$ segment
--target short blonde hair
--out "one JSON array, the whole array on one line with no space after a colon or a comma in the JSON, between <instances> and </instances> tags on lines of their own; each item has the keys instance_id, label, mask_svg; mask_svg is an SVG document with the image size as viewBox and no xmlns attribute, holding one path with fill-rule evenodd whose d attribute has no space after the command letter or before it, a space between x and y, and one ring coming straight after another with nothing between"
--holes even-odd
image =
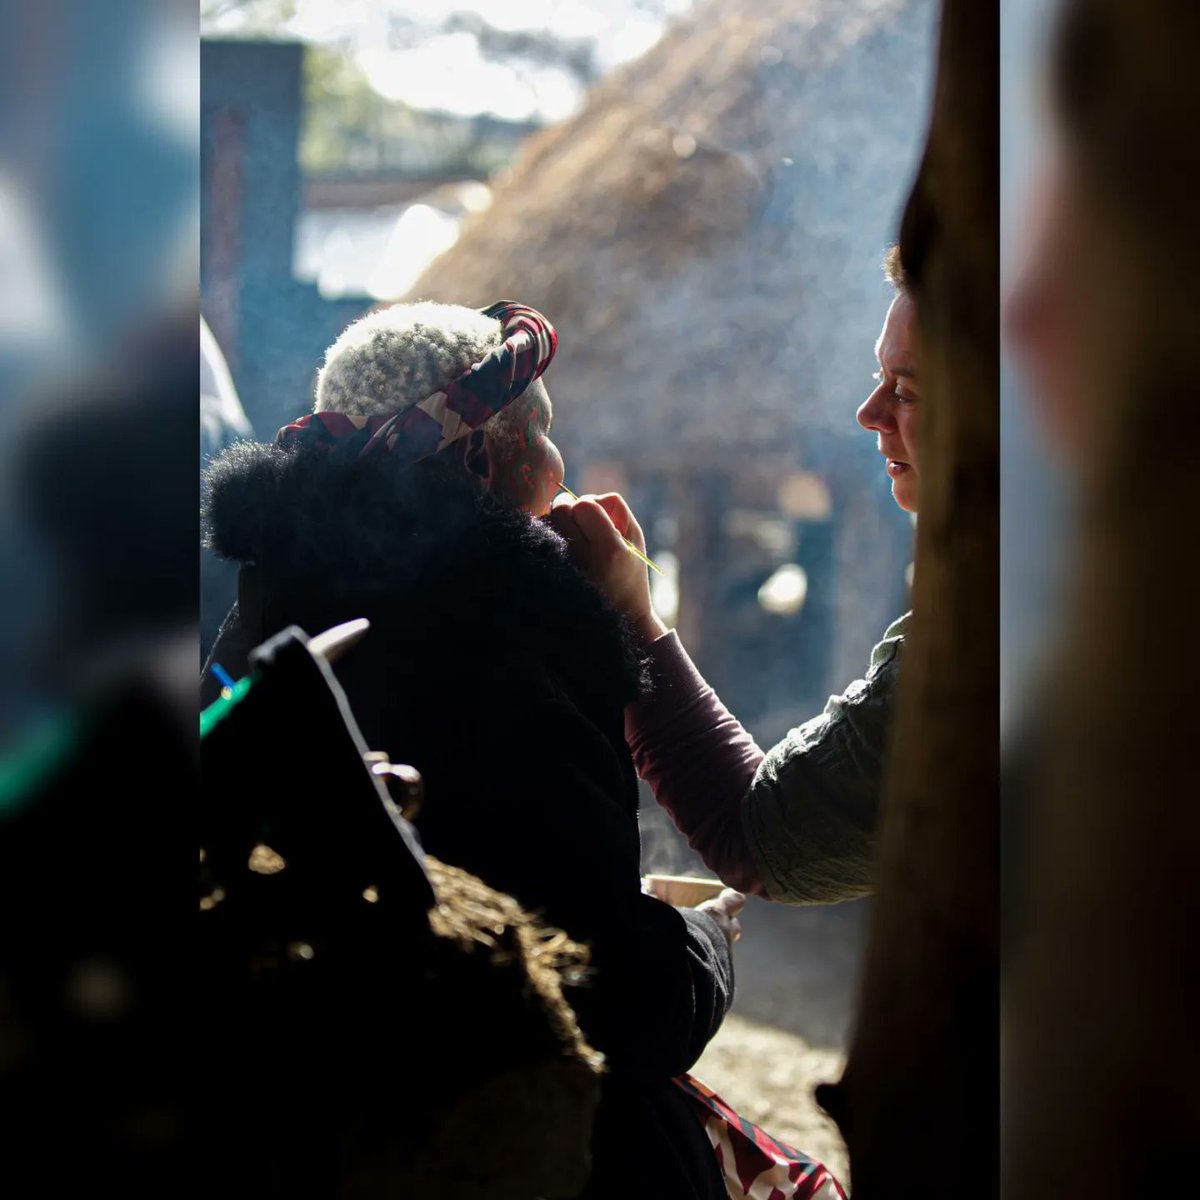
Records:
<instances>
[{"instance_id":1,"label":"short blonde hair","mask_svg":"<svg viewBox=\"0 0 1200 1200\"><path fill-rule=\"evenodd\" d=\"M315 410L338 412L354 416L381 416L418 403L441 390L503 342L501 323L473 308L427 301L395 305L373 312L350 325L328 350L317 380ZM535 406L546 394L543 382L535 379L526 392L484 425L492 445L502 447L515 443Z\"/></svg>"},{"instance_id":2,"label":"short blonde hair","mask_svg":"<svg viewBox=\"0 0 1200 1200\"><path fill-rule=\"evenodd\" d=\"M898 294L909 295L907 277L902 263L899 244L897 243L890 246L885 254L882 265L885 276Z\"/></svg>"}]
</instances>

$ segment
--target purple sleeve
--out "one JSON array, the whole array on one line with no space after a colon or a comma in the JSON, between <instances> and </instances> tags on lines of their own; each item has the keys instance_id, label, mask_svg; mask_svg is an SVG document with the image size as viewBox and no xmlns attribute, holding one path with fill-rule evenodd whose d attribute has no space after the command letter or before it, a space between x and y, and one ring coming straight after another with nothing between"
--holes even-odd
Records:
<instances>
[{"instance_id":1,"label":"purple sleeve","mask_svg":"<svg viewBox=\"0 0 1200 1200\"><path fill-rule=\"evenodd\" d=\"M741 801L749 789L765 754L702 678L673 631L647 646L654 689L648 697L629 706L626 713L626 736L638 773L708 867L726 884L748 894L765 895L765 886L746 838L741 815Z\"/></svg>"}]
</instances>

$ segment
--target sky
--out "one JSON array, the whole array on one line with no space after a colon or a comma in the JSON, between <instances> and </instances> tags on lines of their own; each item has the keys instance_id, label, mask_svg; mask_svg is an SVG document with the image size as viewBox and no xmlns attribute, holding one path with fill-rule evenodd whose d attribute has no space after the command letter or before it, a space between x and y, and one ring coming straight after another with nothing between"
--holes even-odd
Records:
<instances>
[{"instance_id":1,"label":"sky","mask_svg":"<svg viewBox=\"0 0 1200 1200\"><path fill-rule=\"evenodd\" d=\"M509 32L548 29L565 38L591 40L600 69L605 72L645 52L661 37L669 17L690 8L692 0L659 0L660 17L640 6L636 0L527 0L517 5L508 0L298 0L296 18L271 33L304 41L345 44L372 85L383 96L419 109L434 109L466 117L487 113L504 119L554 121L570 117L582 103L583 89L567 71L550 66L530 68L485 59L472 32L441 32L438 26L455 13L474 15L498 30ZM238 36L248 29L236 11L223 20L205 22L203 33L212 36ZM415 38L392 20L396 17L415 22L420 27Z\"/></svg>"}]
</instances>

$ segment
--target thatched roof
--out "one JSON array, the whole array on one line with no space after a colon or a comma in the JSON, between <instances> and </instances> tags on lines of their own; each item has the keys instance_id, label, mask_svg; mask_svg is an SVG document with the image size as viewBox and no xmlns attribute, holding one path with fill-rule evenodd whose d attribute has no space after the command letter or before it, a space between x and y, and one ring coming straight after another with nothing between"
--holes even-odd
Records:
<instances>
[{"instance_id":1,"label":"thatched roof","mask_svg":"<svg viewBox=\"0 0 1200 1200\"><path fill-rule=\"evenodd\" d=\"M574 453L653 457L683 430L696 447L775 447L797 455L815 427L852 432L854 407L868 389L874 339L889 295L878 264L895 228L923 139L935 13L932 0L738 0L702 5L674 26L654 49L598 85L579 116L530 139L515 165L496 184L494 204L424 276L408 296L478 304L512 297L542 308L560 329L561 351L547 379L556 404L556 430Z\"/></svg>"}]
</instances>

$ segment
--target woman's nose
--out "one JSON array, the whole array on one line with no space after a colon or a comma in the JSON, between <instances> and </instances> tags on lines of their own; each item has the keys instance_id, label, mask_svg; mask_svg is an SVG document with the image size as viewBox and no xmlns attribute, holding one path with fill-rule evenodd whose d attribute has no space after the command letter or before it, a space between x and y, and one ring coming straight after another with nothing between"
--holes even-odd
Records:
<instances>
[{"instance_id":1,"label":"woman's nose","mask_svg":"<svg viewBox=\"0 0 1200 1200\"><path fill-rule=\"evenodd\" d=\"M857 410L856 419L864 429L881 433L895 430L895 422L885 395L887 385L881 384Z\"/></svg>"}]
</instances>

